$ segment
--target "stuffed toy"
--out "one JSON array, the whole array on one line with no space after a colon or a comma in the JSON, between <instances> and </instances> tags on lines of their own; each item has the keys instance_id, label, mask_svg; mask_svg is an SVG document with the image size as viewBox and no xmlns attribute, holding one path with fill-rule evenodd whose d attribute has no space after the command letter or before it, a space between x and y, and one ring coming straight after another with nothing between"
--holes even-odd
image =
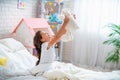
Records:
<instances>
[{"instance_id":1,"label":"stuffed toy","mask_svg":"<svg viewBox=\"0 0 120 80\"><path fill-rule=\"evenodd\" d=\"M71 10L68 10L67 8L62 10L62 14L65 15L69 16L69 21L67 25L66 24L66 28L67 32L62 36L61 40L65 42L67 42L73 40L73 32L74 32L79 29L79 26L75 18L74 19L74 15L69 11Z\"/></svg>"}]
</instances>

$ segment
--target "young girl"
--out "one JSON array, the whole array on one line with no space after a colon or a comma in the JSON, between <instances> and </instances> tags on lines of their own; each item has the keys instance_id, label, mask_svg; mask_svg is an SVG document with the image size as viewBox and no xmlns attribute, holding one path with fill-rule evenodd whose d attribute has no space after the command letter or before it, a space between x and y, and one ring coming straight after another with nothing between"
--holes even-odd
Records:
<instances>
[{"instance_id":1,"label":"young girl","mask_svg":"<svg viewBox=\"0 0 120 80\"><path fill-rule=\"evenodd\" d=\"M37 31L34 37L34 45L37 51L38 59L37 63L36 64L37 66L40 62L40 64L47 63L52 63L50 62L54 61L55 57L55 54L54 47L52 47L54 44L60 40L61 36L65 34L66 32L66 28L65 28L69 20L69 17L67 16L65 16L64 22L57 33L55 35L52 39L51 36L47 33L43 31Z\"/></svg>"}]
</instances>

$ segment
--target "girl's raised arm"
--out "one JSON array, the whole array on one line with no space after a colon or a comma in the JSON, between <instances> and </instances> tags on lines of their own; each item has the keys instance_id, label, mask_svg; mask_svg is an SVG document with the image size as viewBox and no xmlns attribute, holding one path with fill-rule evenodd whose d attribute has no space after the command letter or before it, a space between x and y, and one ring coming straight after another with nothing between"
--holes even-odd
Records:
<instances>
[{"instance_id":1,"label":"girl's raised arm","mask_svg":"<svg viewBox=\"0 0 120 80\"><path fill-rule=\"evenodd\" d=\"M59 41L63 34L64 35L66 32L66 26L69 21L69 17L67 16L65 16L64 22L56 34L55 35L53 39L52 37L52 39L48 44L47 49L48 49L57 42Z\"/></svg>"}]
</instances>

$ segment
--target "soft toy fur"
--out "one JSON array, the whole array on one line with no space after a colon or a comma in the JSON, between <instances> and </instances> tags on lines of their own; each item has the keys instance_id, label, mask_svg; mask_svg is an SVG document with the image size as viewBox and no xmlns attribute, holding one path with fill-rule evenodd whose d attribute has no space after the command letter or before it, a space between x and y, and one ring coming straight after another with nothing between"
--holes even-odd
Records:
<instances>
[{"instance_id":1,"label":"soft toy fur","mask_svg":"<svg viewBox=\"0 0 120 80\"><path fill-rule=\"evenodd\" d=\"M55 69L57 70L51 70L47 71L42 75L48 78L48 80L78 80L80 79L70 74L65 73L64 71L59 70Z\"/></svg>"},{"instance_id":2,"label":"soft toy fur","mask_svg":"<svg viewBox=\"0 0 120 80\"><path fill-rule=\"evenodd\" d=\"M69 21L66 27L67 31L66 34L62 36L61 40L65 42L70 41L73 39L73 34L72 36L73 32L74 32L79 29L79 27L78 23L77 23L75 18L73 16L71 12L67 9L63 9L62 12L63 15L65 15L69 16Z\"/></svg>"}]
</instances>

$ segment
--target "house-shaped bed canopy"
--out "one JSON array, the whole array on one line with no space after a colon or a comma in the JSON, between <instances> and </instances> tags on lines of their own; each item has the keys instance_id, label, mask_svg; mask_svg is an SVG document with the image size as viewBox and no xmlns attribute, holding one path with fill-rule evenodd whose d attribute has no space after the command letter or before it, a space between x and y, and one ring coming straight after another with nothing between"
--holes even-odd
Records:
<instances>
[{"instance_id":1,"label":"house-shaped bed canopy","mask_svg":"<svg viewBox=\"0 0 120 80\"><path fill-rule=\"evenodd\" d=\"M17 40L23 43L25 47L30 48L34 48L33 43L33 38L35 34L35 32L38 32L36 31L41 30L47 32L51 35L55 35L54 34L51 28L50 29L50 25L48 24L46 19L42 18L30 18L26 19L28 18L23 18L14 29L12 32L13 33L14 33L16 40Z\"/></svg>"}]
</instances>

